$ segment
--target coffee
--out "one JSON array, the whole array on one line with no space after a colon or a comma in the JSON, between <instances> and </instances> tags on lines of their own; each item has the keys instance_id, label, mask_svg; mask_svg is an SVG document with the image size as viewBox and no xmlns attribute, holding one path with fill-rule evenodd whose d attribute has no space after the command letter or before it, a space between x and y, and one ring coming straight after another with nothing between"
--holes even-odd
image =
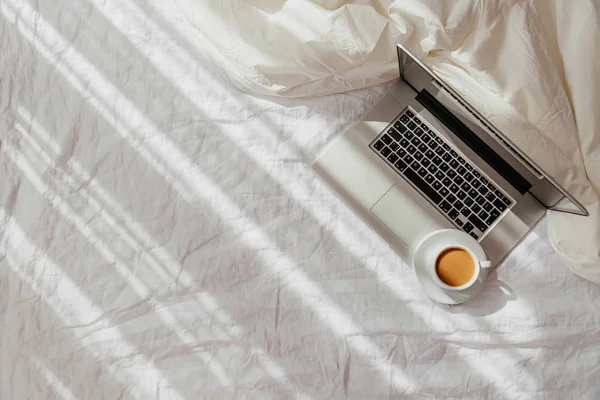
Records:
<instances>
[{"instance_id":1,"label":"coffee","mask_svg":"<svg viewBox=\"0 0 600 400\"><path fill-rule=\"evenodd\" d=\"M438 257L436 261L436 272L441 281L450 286L457 287L467 284L472 278L475 273L475 262L468 252L460 248L451 248L442 252Z\"/></svg>"}]
</instances>

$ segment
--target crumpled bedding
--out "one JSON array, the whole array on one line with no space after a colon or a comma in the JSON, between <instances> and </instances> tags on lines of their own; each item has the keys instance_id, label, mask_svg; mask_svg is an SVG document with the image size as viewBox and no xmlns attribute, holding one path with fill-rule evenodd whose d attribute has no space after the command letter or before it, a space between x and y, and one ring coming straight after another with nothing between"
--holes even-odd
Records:
<instances>
[{"instance_id":1,"label":"crumpled bedding","mask_svg":"<svg viewBox=\"0 0 600 400\"><path fill-rule=\"evenodd\" d=\"M175 0L198 32L198 39L208 51L211 61L238 88L252 93L285 96L307 96L341 92L373 85L398 78L395 44L402 43L449 82L559 182L586 206L591 215L587 218L549 212L549 236L554 248L577 274L600 284L600 138L600 117L597 112L600 101L600 81L595 67L600 64L600 8L595 1L543 0L444 1L440 0L401 1L388 0L345 2L322 0L303 0L252 2L230 0L205 6L194 0Z\"/></svg>"},{"instance_id":2,"label":"crumpled bedding","mask_svg":"<svg viewBox=\"0 0 600 400\"><path fill-rule=\"evenodd\" d=\"M547 217L491 276L476 300L457 307L435 305L423 294L409 267L312 176L309 166L320 150L386 93L383 86L316 98L270 99L243 94L232 88L180 8L166 1L118 0L3 0L0 4L0 366L0 399L377 399L400 398L495 399L598 399L600 343L600 288L566 270L562 259L553 251L547 233L554 221Z\"/></svg>"}]
</instances>

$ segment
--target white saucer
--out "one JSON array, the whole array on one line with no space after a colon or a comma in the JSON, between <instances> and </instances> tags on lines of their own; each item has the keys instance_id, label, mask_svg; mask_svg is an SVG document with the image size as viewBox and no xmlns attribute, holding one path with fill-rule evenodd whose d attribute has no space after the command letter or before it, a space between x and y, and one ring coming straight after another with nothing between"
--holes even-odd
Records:
<instances>
[{"instance_id":1,"label":"white saucer","mask_svg":"<svg viewBox=\"0 0 600 400\"><path fill-rule=\"evenodd\" d=\"M427 248L442 246L460 245L465 247L472 251L476 256L482 260L486 259L485 252L479 243L473 238L466 233L455 229L444 229L432 233L425 237L419 244L413 255L412 263L413 273L422 286L428 297L437 302L452 305L463 303L475 297L483 287L489 268L482 268L479 276L475 283L470 287L460 291L450 290L446 290L438 286L431 278L432 268L427 268L428 256Z\"/></svg>"}]
</instances>

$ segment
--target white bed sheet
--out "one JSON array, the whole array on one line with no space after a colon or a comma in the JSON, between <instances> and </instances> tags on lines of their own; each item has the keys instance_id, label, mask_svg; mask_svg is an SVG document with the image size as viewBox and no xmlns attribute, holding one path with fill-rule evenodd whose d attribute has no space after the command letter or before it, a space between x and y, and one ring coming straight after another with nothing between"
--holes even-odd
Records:
<instances>
[{"instance_id":1,"label":"white bed sheet","mask_svg":"<svg viewBox=\"0 0 600 400\"><path fill-rule=\"evenodd\" d=\"M308 167L319 151L386 91L382 87L320 98L274 101L247 96L230 88L185 30L184 18L177 12L158 15L141 1L58 0L51 2L4 0L0 5L0 141L0 341L0 399L159 399L318 398L595 399L600 397L600 288L570 273L549 245L543 221L492 276L475 302L451 308L433 304L422 292L406 265L313 177Z\"/></svg>"}]
</instances>

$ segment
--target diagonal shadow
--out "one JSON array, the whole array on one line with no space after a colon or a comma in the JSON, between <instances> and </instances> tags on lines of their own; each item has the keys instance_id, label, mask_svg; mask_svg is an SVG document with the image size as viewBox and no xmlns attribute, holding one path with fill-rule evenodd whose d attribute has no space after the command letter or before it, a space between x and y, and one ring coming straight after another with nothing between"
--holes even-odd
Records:
<instances>
[{"instance_id":1,"label":"diagonal shadow","mask_svg":"<svg viewBox=\"0 0 600 400\"><path fill-rule=\"evenodd\" d=\"M236 153L235 156L237 157L231 157L227 160L230 161L235 160L239 160L239 154ZM277 193L281 193L281 188L276 186L275 188L274 186L275 191L273 192ZM260 176L261 179L257 179L258 182L268 177L264 176ZM331 276L326 274L325 274L325 276ZM262 193L261 196L262 198ZM314 223L313 221L312 223ZM243 154L242 155L243 157Z\"/></svg>"},{"instance_id":2,"label":"diagonal shadow","mask_svg":"<svg viewBox=\"0 0 600 400\"><path fill-rule=\"evenodd\" d=\"M144 384L156 380L156 386L164 385L163 377L149 366L146 359L125 343L115 329L103 324L97 310L83 299L78 297L78 291L70 280L57 280L58 265L31 242L12 216L8 218L4 209L0 209L0 217L3 227L9 235L1 243L2 262L6 267L6 289L13 292L12 297L27 300L14 302L6 309L10 324L6 326L5 339L18 348L19 355L11 369L13 378L7 388L1 388L10 392L10 398L32 398L32 394L26 394L27 390L36 389L35 385L22 385L23 380L31 377L51 366L53 374L60 381L51 383L54 388L65 387L82 399L89 398L90 378L102 387L102 392L94 394L118 396L128 393L142 397L148 397L153 391ZM124 368L114 368L120 357L136 356L138 360L135 372ZM109 342L116 341L107 355L98 344L104 341ZM23 324L22 318L24 311L35 320L30 324ZM81 343L80 347L72 348L70 343ZM68 297L77 299L76 303L68 302ZM45 279L40 279L39 273L45 275ZM66 293L65 288L73 289Z\"/></svg>"},{"instance_id":3,"label":"diagonal shadow","mask_svg":"<svg viewBox=\"0 0 600 400\"><path fill-rule=\"evenodd\" d=\"M52 183L58 187L62 186L66 175L72 181L63 184L74 190L84 203L90 205L97 217L83 221L77 215L90 215L89 209L73 209L78 203L74 195L62 195L52 188L42 187L38 190L51 198L54 205L61 210L63 215L77 225L79 231L92 243L94 248L116 267L125 281L130 283L144 304L153 306L160 309L167 308L165 296L180 294L184 289L188 294L194 287L191 278L184 273L179 273L177 281L182 282L163 294L165 284L171 282L178 264L167 255L158 253L154 258L154 251L145 252L145 257L150 258L142 263L151 269L144 272L143 282L127 267L127 259L110 250L95 220L102 219L101 226L114 231L116 235L130 246L132 251L140 247L157 247L151 239L143 239L150 236L125 217L111 198L93 183L93 178L84 174L80 165L70 159L69 166L71 171L65 171L61 168L55 167L57 171L53 176ZM228 316L222 315L218 305L205 293L195 299L204 312L194 316L217 320L225 329L213 333L234 344L239 343L242 337ZM55 144L48 142L46 133L40 132L41 128L33 120L30 129L36 136L36 140L17 122L15 126L17 130L46 162L51 166L52 162L51 157L37 145L37 141L44 143L46 147L55 148ZM198 343L190 333L178 326L182 325L172 315L158 312L162 325L171 326L186 350L194 350ZM268 360L263 365L269 374L275 379L284 376L283 371L274 363ZM110 210L123 219L121 223L131 228L130 233L123 230L111 216L103 212L107 205L114 209ZM222 369L212 371L227 388L231 383L225 376ZM265 358L266 354L261 349L247 348L255 356ZM147 274L158 269L164 273L157 275L156 285L152 285L154 279ZM280 391L290 390L289 385L282 381ZM119 326L122 319L119 315L111 321ZM97 204L96 197L106 202L104 206ZM138 305L131 307L135 313L140 311ZM32 167L22 166L22 170L30 170ZM104 310L112 315L116 310ZM91 190L83 188L83 181ZM12 145L8 145L6 150L10 152ZM300 389L294 388L294 392L301 393ZM31 181L36 181L36 177L30 177ZM130 318L132 313L125 313ZM210 365L209 360L202 360ZM142 307L143 312L149 311Z\"/></svg>"}]
</instances>

